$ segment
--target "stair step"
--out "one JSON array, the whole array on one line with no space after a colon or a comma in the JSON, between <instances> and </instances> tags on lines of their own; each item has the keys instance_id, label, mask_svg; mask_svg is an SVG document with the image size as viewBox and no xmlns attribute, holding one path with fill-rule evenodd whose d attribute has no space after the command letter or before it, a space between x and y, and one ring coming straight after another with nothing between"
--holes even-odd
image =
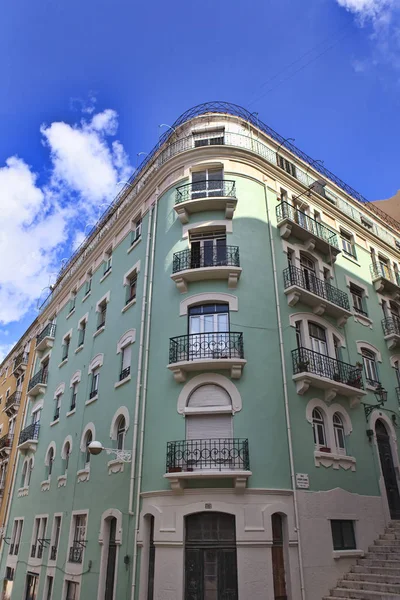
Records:
<instances>
[{"instance_id":1,"label":"stair step","mask_svg":"<svg viewBox=\"0 0 400 600\"><path fill-rule=\"evenodd\" d=\"M387 545L391 546L395 546L399 547L400 545L400 539L390 539L392 538L387 539L383 538L385 539L380 538L373 543L378 546L383 546Z\"/></svg>"},{"instance_id":2,"label":"stair step","mask_svg":"<svg viewBox=\"0 0 400 600\"><path fill-rule=\"evenodd\" d=\"M387 592L361 590L357 589L343 588L336 588L330 593L334 594L334 598L338 598L369 600L400 600L400 594L387 593ZM332 600L332 595L329 599Z\"/></svg>"},{"instance_id":3,"label":"stair step","mask_svg":"<svg viewBox=\"0 0 400 600\"><path fill-rule=\"evenodd\" d=\"M391 553L398 554L400 558L400 547L387 544L384 545L377 545L369 546L368 551L374 553Z\"/></svg>"},{"instance_id":4,"label":"stair step","mask_svg":"<svg viewBox=\"0 0 400 600\"><path fill-rule=\"evenodd\" d=\"M379 558L369 557L364 558L357 561L357 564L360 566L375 567L400 569L400 560L394 560L393 557L388 560L387 555L379 555Z\"/></svg>"},{"instance_id":5,"label":"stair step","mask_svg":"<svg viewBox=\"0 0 400 600\"><path fill-rule=\"evenodd\" d=\"M377 582L372 582L361 580L356 581L352 580L343 579L338 582L338 586L341 588L346 588L359 590L366 591L373 591L380 592L386 594L386 593L399 594L400 598L400 585L398 584L383 583Z\"/></svg>"},{"instance_id":6,"label":"stair step","mask_svg":"<svg viewBox=\"0 0 400 600\"><path fill-rule=\"evenodd\" d=\"M354 572L352 571L344 576L344 580L358 581L362 581L374 583L379 584L381 583L386 584L396 584L400 586L400 572L396 575L392 574L382 573L380 568L378 572Z\"/></svg>"},{"instance_id":7,"label":"stair step","mask_svg":"<svg viewBox=\"0 0 400 600\"><path fill-rule=\"evenodd\" d=\"M389 577L398 577L400 581L400 565L396 568L386 566L386 562L382 560L382 565L373 566L369 566L364 564L354 565L351 568L350 573L355 574L365 574L379 576L379 577L385 575ZM364 577L360 577L361 579Z\"/></svg>"}]
</instances>

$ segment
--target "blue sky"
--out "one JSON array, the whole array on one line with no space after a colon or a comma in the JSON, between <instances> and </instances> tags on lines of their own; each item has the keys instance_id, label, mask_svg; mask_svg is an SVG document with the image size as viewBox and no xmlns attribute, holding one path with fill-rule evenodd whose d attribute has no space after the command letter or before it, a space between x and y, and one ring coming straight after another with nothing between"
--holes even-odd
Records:
<instances>
[{"instance_id":1,"label":"blue sky","mask_svg":"<svg viewBox=\"0 0 400 600\"><path fill-rule=\"evenodd\" d=\"M398 161L400 68L400 0L252 0L205 0L201 3L185 1L139 3L126 0L15 0L0 4L0 203L1 209L0 250L5 258L0 266L0 355L5 353L35 317L36 300L67 256L117 192L117 182L127 177L138 163L137 153L149 151L157 141L160 123L172 123L185 109L208 100L226 100L259 112L260 118L284 136L295 137L297 145L371 199L381 199L392 196L400 186Z\"/></svg>"}]
</instances>

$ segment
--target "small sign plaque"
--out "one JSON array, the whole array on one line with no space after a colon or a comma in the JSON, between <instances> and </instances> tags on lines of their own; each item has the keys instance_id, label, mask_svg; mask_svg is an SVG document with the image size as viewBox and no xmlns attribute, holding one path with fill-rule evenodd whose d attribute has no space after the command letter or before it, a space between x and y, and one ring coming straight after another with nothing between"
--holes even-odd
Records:
<instances>
[{"instance_id":1,"label":"small sign plaque","mask_svg":"<svg viewBox=\"0 0 400 600\"><path fill-rule=\"evenodd\" d=\"M205 509L212 509L212 504L210 503L205 503Z\"/></svg>"},{"instance_id":2,"label":"small sign plaque","mask_svg":"<svg viewBox=\"0 0 400 600\"><path fill-rule=\"evenodd\" d=\"M301 473L297 473L296 476L296 487L300 489L308 489L309 487L309 475L307 474Z\"/></svg>"}]
</instances>

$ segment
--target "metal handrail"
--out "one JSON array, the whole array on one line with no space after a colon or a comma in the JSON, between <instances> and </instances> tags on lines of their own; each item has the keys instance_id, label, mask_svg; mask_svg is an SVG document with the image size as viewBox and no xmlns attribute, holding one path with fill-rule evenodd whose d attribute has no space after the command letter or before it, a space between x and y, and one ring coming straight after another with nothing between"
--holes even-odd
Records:
<instances>
[{"instance_id":1,"label":"metal handrail","mask_svg":"<svg viewBox=\"0 0 400 600\"><path fill-rule=\"evenodd\" d=\"M122 370L120 374L119 379L121 381L126 378L130 375L130 366Z\"/></svg>"},{"instance_id":2,"label":"metal handrail","mask_svg":"<svg viewBox=\"0 0 400 600\"><path fill-rule=\"evenodd\" d=\"M374 262L370 264L370 272L373 280L383 278L387 280L400 287L400 275L393 270L389 265L384 265L381 263L376 262L375 264Z\"/></svg>"},{"instance_id":3,"label":"metal handrail","mask_svg":"<svg viewBox=\"0 0 400 600\"><path fill-rule=\"evenodd\" d=\"M192 361L202 359L224 359L233 358L244 359L243 337L243 333L233 332L214 332L210 333L192 334L174 337L170 339L169 364L181 361Z\"/></svg>"},{"instance_id":4,"label":"metal handrail","mask_svg":"<svg viewBox=\"0 0 400 600\"><path fill-rule=\"evenodd\" d=\"M28 392L36 385L39 383L42 384L47 384L48 370L47 368L43 368L31 378L28 385Z\"/></svg>"},{"instance_id":5,"label":"metal handrail","mask_svg":"<svg viewBox=\"0 0 400 600\"><path fill-rule=\"evenodd\" d=\"M205 180L182 185L176 188L176 196L175 203L178 204L186 201L214 197L227 197L236 198L236 185L235 181L220 179L222 180Z\"/></svg>"},{"instance_id":6,"label":"metal handrail","mask_svg":"<svg viewBox=\"0 0 400 600\"><path fill-rule=\"evenodd\" d=\"M233 246L221 245L210 248L203 248L205 247L187 249L174 253L172 271L176 273L184 270L208 267L225 266L231 266L240 267L239 246Z\"/></svg>"},{"instance_id":7,"label":"metal handrail","mask_svg":"<svg viewBox=\"0 0 400 600\"><path fill-rule=\"evenodd\" d=\"M22 394L23 393L19 391L15 391L14 393L10 395L6 402L5 406L5 410L6 410L15 404L20 404Z\"/></svg>"},{"instance_id":8,"label":"metal handrail","mask_svg":"<svg viewBox=\"0 0 400 600\"><path fill-rule=\"evenodd\" d=\"M24 352L22 352L18 355L17 355L14 361L13 367L13 371L14 371L21 365L27 365L29 356L28 353Z\"/></svg>"},{"instance_id":9,"label":"metal handrail","mask_svg":"<svg viewBox=\"0 0 400 600\"><path fill-rule=\"evenodd\" d=\"M82 545L74 543L70 548L69 551L69 562L77 563L81 563L83 558L83 552L84 548Z\"/></svg>"},{"instance_id":10,"label":"metal handrail","mask_svg":"<svg viewBox=\"0 0 400 600\"><path fill-rule=\"evenodd\" d=\"M199 439L172 441L167 443L166 466L166 472L187 471L192 471L204 469L219 470L250 470L249 451L248 439L230 438L215 438L213 439Z\"/></svg>"},{"instance_id":11,"label":"metal handrail","mask_svg":"<svg viewBox=\"0 0 400 600\"><path fill-rule=\"evenodd\" d=\"M45 337L49 337L54 338L55 336L56 329L56 325L52 323L48 323L41 332L37 335L36 340L36 345L38 345Z\"/></svg>"},{"instance_id":12,"label":"metal handrail","mask_svg":"<svg viewBox=\"0 0 400 600\"><path fill-rule=\"evenodd\" d=\"M285 289L294 285L298 286L317 295L322 298L333 303L338 306L348 311L350 311L349 299L346 293L328 283L324 280L316 277L314 272L292 266L290 266L283 271Z\"/></svg>"},{"instance_id":13,"label":"metal handrail","mask_svg":"<svg viewBox=\"0 0 400 600\"><path fill-rule=\"evenodd\" d=\"M14 436L13 434L6 433L8 434L6 434L0 438L0 449L5 448L11 448Z\"/></svg>"},{"instance_id":14,"label":"metal handrail","mask_svg":"<svg viewBox=\"0 0 400 600\"><path fill-rule=\"evenodd\" d=\"M400 318L398 317L393 316L391 317L387 317L383 319L382 320L382 324L384 335L385 336L387 336L393 334L400 335Z\"/></svg>"},{"instance_id":15,"label":"metal handrail","mask_svg":"<svg viewBox=\"0 0 400 600\"><path fill-rule=\"evenodd\" d=\"M362 390L364 386L362 378L362 367L355 366L303 347L292 350L292 355L293 373L296 374L306 372L314 374L339 382Z\"/></svg>"},{"instance_id":16,"label":"metal handrail","mask_svg":"<svg viewBox=\"0 0 400 600\"><path fill-rule=\"evenodd\" d=\"M29 440L37 440L39 436L40 427L40 423L33 423L24 429L20 432L19 441L18 443L21 444Z\"/></svg>"},{"instance_id":17,"label":"metal handrail","mask_svg":"<svg viewBox=\"0 0 400 600\"><path fill-rule=\"evenodd\" d=\"M287 202L285 201L279 204L276 208L276 213L278 221L279 222L285 219L289 219L319 238L323 240L335 248L339 250L339 246L337 234L326 226L312 218Z\"/></svg>"}]
</instances>

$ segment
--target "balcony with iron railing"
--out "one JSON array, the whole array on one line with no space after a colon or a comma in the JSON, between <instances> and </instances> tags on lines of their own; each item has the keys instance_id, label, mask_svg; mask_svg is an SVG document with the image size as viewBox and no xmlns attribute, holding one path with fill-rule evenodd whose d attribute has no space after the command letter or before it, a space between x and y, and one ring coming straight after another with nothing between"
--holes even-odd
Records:
<instances>
[{"instance_id":1,"label":"balcony with iron railing","mask_svg":"<svg viewBox=\"0 0 400 600\"><path fill-rule=\"evenodd\" d=\"M236 189L236 185L234 181L219 179L221 180L204 180L183 185L176 188L175 210L182 224L189 223L189 215L193 213L214 210L225 210L225 219L232 219L237 204Z\"/></svg>"},{"instance_id":2,"label":"balcony with iron railing","mask_svg":"<svg viewBox=\"0 0 400 600\"><path fill-rule=\"evenodd\" d=\"M375 290L380 293L386 293L390 295L396 300L400 298L400 275L392 269L389 265L377 261L370 264L370 271Z\"/></svg>"},{"instance_id":3,"label":"balcony with iron railing","mask_svg":"<svg viewBox=\"0 0 400 600\"><path fill-rule=\"evenodd\" d=\"M340 251L337 234L325 225L317 221L287 202L283 201L276 207L277 225L280 230L280 234L282 238L286 239L293 236L303 241L307 249L312 250L316 249L326 255L329 262L334 262Z\"/></svg>"},{"instance_id":4,"label":"balcony with iron railing","mask_svg":"<svg viewBox=\"0 0 400 600\"><path fill-rule=\"evenodd\" d=\"M400 317L393 315L382 320L382 326L385 340L389 349L394 349L400 346Z\"/></svg>"},{"instance_id":5,"label":"balcony with iron railing","mask_svg":"<svg viewBox=\"0 0 400 600\"><path fill-rule=\"evenodd\" d=\"M36 447L38 442L40 427L40 423L32 423L21 431L19 436L18 447L19 451L25 452L29 450L36 451Z\"/></svg>"},{"instance_id":6,"label":"balcony with iron railing","mask_svg":"<svg viewBox=\"0 0 400 600\"><path fill-rule=\"evenodd\" d=\"M6 401L5 407L4 409L6 413L8 416L12 416L17 413L21 402L21 400L22 392L17 390L10 395Z\"/></svg>"},{"instance_id":7,"label":"balcony with iron railing","mask_svg":"<svg viewBox=\"0 0 400 600\"><path fill-rule=\"evenodd\" d=\"M326 402L331 402L338 394L349 398L351 407L358 405L365 394L362 373L362 366L348 364L342 361L306 348L302 347L292 350L293 379L296 385L296 390L299 395L303 395L312 387L324 390Z\"/></svg>"},{"instance_id":8,"label":"balcony with iron railing","mask_svg":"<svg viewBox=\"0 0 400 600\"><path fill-rule=\"evenodd\" d=\"M240 264L239 247L235 246L220 245L211 247L194 247L174 253L171 278L176 284L181 293L187 292L187 283L195 281L220 280L228 280L228 288L233 289L237 287L237 283L242 271Z\"/></svg>"},{"instance_id":9,"label":"balcony with iron railing","mask_svg":"<svg viewBox=\"0 0 400 600\"><path fill-rule=\"evenodd\" d=\"M168 367L174 375L175 380L179 382L185 381L187 372L203 370L230 370L230 374L233 379L237 379L241 377L243 367L247 362L244 357L243 337L243 333L235 332L216 332L212 333L191 334L174 337L170 339L169 359L169 363Z\"/></svg>"},{"instance_id":10,"label":"balcony with iron railing","mask_svg":"<svg viewBox=\"0 0 400 600\"><path fill-rule=\"evenodd\" d=\"M314 313L318 315L326 314L337 319L338 325L343 326L351 315L349 299L346 293L335 287L324 280L316 277L314 273L309 270L302 269L292 266L290 266L283 271L285 292L289 306L293 307L299 302L311 307Z\"/></svg>"},{"instance_id":11,"label":"balcony with iron railing","mask_svg":"<svg viewBox=\"0 0 400 600\"><path fill-rule=\"evenodd\" d=\"M13 373L15 377L18 377L24 373L27 367L29 358L29 354L28 353L23 351L19 354L18 354L14 360L13 365Z\"/></svg>"},{"instance_id":12,"label":"balcony with iron railing","mask_svg":"<svg viewBox=\"0 0 400 600\"><path fill-rule=\"evenodd\" d=\"M37 372L30 380L28 384L28 396L34 397L45 392L47 386L48 372L48 368L46 367Z\"/></svg>"},{"instance_id":13,"label":"balcony with iron railing","mask_svg":"<svg viewBox=\"0 0 400 600\"><path fill-rule=\"evenodd\" d=\"M36 350L40 352L52 347L54 342L56 329L56 325L52 323L48 323L44 328L38 335L36 339Z\"/></svg>"},{"instance_id":14,"label":"balcony with iron railing","mask_svg":"<svg viewBox=\"0 0 400 600\"><path fill-rule=\"evenodd\" d=\"M83 557L84 546L80 543L78 543L74 542L72 546L70 547L69 552L69 562L74 563L82 563Z\"/></svg>"},{"instance_id":15,"label":"balcony with iron railing","mask_svg":"<svg viewBox=\"0 0 400 600\"><path fill-rule=\"evenodd\" d=\"M247 479L251 476L249 456L249 445L247 439L231 438L216 438L212 439L196 439L167 442L166 469L166 477L170 482L172 489L183 488L186 481L196 479L232 479L235 487L240 488L245 487Z\"/></svg>"},{"instance_id":16,"label":"balcony with iron railing","mask_svg":"<svg viewBox=\"0 0 400 600\"><path fill-rule=\"evenodd\" d=\"M14 435L10 433L7 433L0 438L0 458L4 459L5 458L10 454L14 437Z\"/></svg>"}]
</instances>

